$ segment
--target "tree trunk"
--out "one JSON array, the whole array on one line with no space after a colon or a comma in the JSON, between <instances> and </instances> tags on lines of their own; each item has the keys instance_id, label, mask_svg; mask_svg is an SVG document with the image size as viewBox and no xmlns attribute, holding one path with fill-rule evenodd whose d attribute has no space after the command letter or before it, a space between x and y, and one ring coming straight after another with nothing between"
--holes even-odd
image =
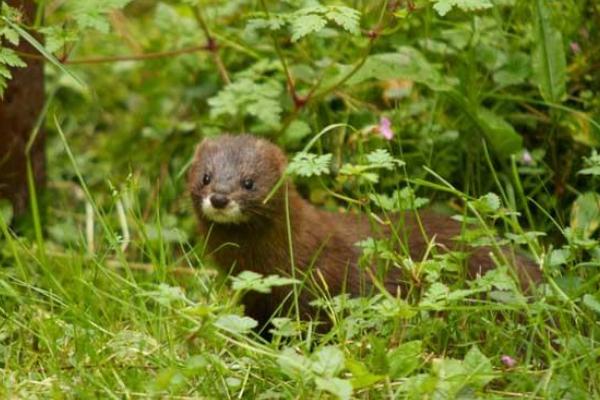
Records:
<instances>
[{"instance_id":1,"label":"tree trunk","mask_svg":"<svg viewBox=\"0 0 600 400\"><path fill-rule=\"evenodd\" d=\"M0 198L8 198L12 203L16 215L21 214L27 209L28 199L27 170L27 162L26 147L36 123L44 105L44 88L43 61L27 59L27 67L21 68L13 68L11 72L13 76L4 94L4 98L0 99ZM44 132L40 130L29 153L33 174L38 189L43 186L45 178ZM34 0L7 0L9 5L22 11L26 24L31 24L35 16L37 6ZM21 38L18 50L22 52L37 53L31 45Z\"/></svg>"}]
</instances>

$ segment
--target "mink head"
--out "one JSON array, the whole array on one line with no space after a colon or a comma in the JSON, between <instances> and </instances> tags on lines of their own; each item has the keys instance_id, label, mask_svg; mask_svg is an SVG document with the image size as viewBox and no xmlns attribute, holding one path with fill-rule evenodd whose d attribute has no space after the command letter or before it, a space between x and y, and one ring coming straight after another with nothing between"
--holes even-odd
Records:
<instances>
[{"instance_id":1,"label":"mink head","mask_svg":"<svg viewBox=\"0 0 600 400\"><path fill-rule=\"evenodd\" d=\"M264 205L264 201L281 177L286 167L286 158L282 151L275 145L266 140L249 135L232 135L226 134L218 137L203 140L198 146L189 175L189 187L196 212L200 218L220 224L238 224L251 223L272 216L276 201L270 201Z\"/></svg>"}]
</instances>

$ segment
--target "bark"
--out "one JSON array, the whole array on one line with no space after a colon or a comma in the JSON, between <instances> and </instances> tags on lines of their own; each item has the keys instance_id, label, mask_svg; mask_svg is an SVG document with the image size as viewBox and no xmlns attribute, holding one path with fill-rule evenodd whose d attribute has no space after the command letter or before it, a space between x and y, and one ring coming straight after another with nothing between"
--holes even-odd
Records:
<instances>
[{"instance_id":1,"label":"bark","mask_svg":"<svg viewBox=\"0 0 600 400\"><path fill-rule=\"evenodd\" d=\"M0 198L7 198L12 202L16 216L22 214L27 208L28 201L27 164L26 147L44 105L44 87L43 62L38 60L27 60L27 67L12 69L13 78L9 83L4 98L0 99ZM29 154L32 165L33 175L38 189L44 186L45 174L44 132L40 130ZM37 6L33 0L7 0L8 4L21 10L27 25L34 20ZM25 40L21 39L18 50L23 52L36 53L32 46L28 44Z\"/></svg>"}]
</instances>

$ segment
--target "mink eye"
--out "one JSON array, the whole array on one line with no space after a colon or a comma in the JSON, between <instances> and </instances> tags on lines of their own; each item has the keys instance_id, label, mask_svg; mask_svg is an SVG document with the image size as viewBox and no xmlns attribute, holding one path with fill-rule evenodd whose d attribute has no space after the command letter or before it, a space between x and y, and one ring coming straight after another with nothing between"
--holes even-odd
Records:
<instances>
[{"instance_id":1,"label":"mink eye","mask_svg":"<svg viewBox=\"0 0 600 400\"><path fill-rule=\"evenodd\" d=\"M203 176L203 177L202 181L205 186L209 184L211 182L211 178L210 174L206 173Z\"/></svg>"},{"instance_id":2,"label":"mink eye","mask_svg":"<svg viewBox=\"0 0 600 400\"><path fill-rule=\"evenodd\" d=\"M248 190L252 190L254 187L254 182L252 179L248 178L247 178L242 181L242 185L244 189Z\"/></svg>"}]
</instances>

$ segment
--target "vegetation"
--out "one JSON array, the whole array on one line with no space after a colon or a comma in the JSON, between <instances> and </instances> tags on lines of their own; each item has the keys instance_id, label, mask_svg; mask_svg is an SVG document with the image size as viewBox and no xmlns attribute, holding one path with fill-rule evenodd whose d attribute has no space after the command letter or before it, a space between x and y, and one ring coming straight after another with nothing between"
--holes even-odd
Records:
<instances>
[{"instance_id":1,"label":"vegetation","mask_svg":"<svg viewBox=\"0 0 600 400\"><path fill-rule=\"evenodd\" d=\"M0 93L11 78L11 70L36 57L46 59L47 188L31 198L29 218L16 221L7 201L0 204L0 397L7 398L171 398L551 398L582 399L600 397L600 249L597 229L600 225L600 82L600 4L593 0L385 0L369 1L285 0L38 0L37 17L30 27L23 23L18 9L0 1ZM323 298L319 303L336 317L332 331L323 335L291 313L275 319L271 342L259 337L237 301L243 293L291 282L281 277L218 274L203 249L185 187L185 172L198 139L228 131L267 136L290 152L290 172L304 195L323 208L380 213L430 206L474 224L465 235L473 247L493 243L522 247L543 267L544 281L529 298L522 294L503 265L477 280L465 280L458 264L448 255L413 261L372 239L359 243L366 257L403 268L415 278L404 300L383 293L370 298ZM19 41L31 42L36 54L12 50Z\"/></svg>"}]
</instances>

